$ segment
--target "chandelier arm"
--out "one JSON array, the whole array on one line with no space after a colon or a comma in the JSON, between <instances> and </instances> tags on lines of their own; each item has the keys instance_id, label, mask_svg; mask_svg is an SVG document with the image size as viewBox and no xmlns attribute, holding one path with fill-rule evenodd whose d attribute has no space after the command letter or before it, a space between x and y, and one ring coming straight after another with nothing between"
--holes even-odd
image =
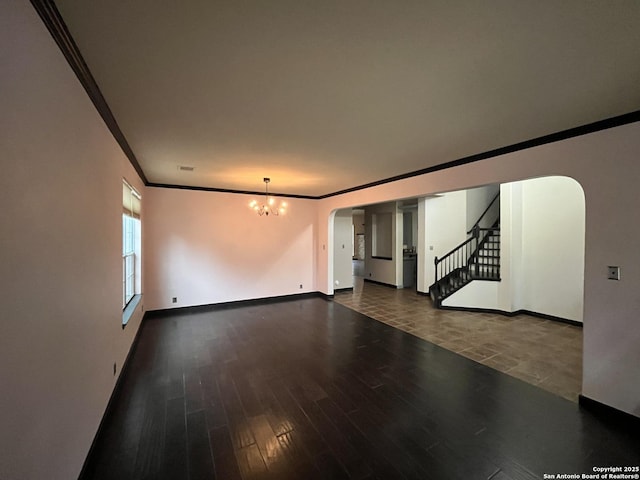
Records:
<instances>
[{"instance_id":1,"label":"chandelier arm","mask_svg":"<svg viewBox=\"0 0 640 480\"><path fill-rule=\"evenodd\" d=\"M278 216L282 213L284 215L286 206L285 202L281 202L280 205L275 205L275 199L271 198L268 191L268 185L270 181L270 178L264 176L263 180L265 184L265 199L264 204L261 205L255 200L250 203L250 205L259 216Z\"/></svg>"}]
</instances>

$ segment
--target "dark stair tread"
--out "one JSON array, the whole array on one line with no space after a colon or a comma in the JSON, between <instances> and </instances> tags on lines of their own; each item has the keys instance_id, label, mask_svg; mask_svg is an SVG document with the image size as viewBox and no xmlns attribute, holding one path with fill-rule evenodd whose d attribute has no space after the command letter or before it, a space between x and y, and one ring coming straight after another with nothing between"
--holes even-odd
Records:
<instances>
[{"instance_id":1,"label":"dark stair tread","mask_svg":"<svg viewBox=\"0 0 640 480\"><path fill-rule=\"evenodd\" d=\"M501 243L500 224L498 219L492 230L486 231L486 234L479 241L474 252L467 258L467 264L452 270L448 274L441 278L430 287L429 294L436 307L440 306L442 301L475 280L500 281L500 259Z\"/></svg>"}]
</instances>

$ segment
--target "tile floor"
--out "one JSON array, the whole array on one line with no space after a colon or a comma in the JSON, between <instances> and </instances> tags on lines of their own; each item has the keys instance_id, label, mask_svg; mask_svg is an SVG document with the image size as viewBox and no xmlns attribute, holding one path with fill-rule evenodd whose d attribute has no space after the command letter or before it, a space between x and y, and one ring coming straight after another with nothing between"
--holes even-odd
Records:
<instances>
[{"instance_id":1,"label":"tile floor","mask_svg":"<svg viewBox=\"0 0 640 480\"><path fill-rule=\"evenodd\" d=\"M426 340L502 372L520 379L575 402L581 390L582 374L582 328L562 323L525 315L511 317L495 314L462 312L434 309L429 297L417 294L413 289L396 289L363 281L362 277L354 277L354 291L337 292L334 301L377 320Z\"/></svg>"}]
</instances>

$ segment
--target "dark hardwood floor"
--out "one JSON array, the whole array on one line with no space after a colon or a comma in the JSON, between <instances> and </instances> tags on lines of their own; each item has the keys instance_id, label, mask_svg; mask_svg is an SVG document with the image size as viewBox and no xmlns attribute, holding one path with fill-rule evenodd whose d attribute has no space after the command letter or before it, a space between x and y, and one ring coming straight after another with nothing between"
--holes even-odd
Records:
<instances>
[{"instance_id":1,"label":"dark hardwood floor","mask_svg":"<svg viewBox=\"0 0 640 480\"><path fill-rule=\"evenodd\" d=\"M136 349L125 372L82 477L86 479L439 479L542 479L544 473L591 473L594 466L640 465L640 433L632 427L597 417L574 403L320 297L285 302L188 313L167 314L145 320Z\"/></svg>"}]
</instances>

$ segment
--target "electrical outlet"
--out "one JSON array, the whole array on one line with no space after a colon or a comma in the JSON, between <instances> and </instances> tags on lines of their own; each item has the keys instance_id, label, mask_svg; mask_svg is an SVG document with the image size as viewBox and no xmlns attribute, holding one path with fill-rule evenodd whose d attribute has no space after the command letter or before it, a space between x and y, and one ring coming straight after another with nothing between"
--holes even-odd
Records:
<instances>
[{"instance_id":1,"label":"electrical outlet","mask_svg":"<svg viewBox=\"0 0 640 480\"><path fill-rule=\"evenodd\" d=\"M301 290L303 288L303 284L300 284L299 287Z\"/></svg>"},{"instance_id":2,"label":"electrical outlet","mask_svg":"<svg viewBox=\"0 0 640 480\"><path fill-rule=\"evenodd\" d=\"M618 266L608 266L608 279L613 280L620 280L620 267Z\"/></svg>"},{"instance_id":3,"label":"electrical outlet","mask_svg":"<svg viewBox=\"0 0 640 480\"><path fill-rule=\"evenodd\" d=\"M177 297L172 297L172 302L173 304L177 303Z\"/></svg>"}]
</instances>

